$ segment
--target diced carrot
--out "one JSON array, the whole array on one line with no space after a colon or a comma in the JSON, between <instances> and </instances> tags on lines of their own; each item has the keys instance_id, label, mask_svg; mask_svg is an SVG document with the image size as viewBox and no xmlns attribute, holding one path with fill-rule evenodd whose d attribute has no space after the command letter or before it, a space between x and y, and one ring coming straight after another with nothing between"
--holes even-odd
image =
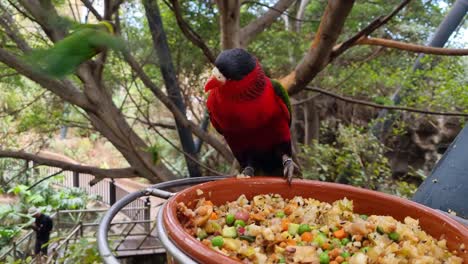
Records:
<instances>
[{"instance_id":1,"label":"diced carrot","mask_svg":"<svg viewBox=\"0 0 468 264\"><path fill-rule=\"evenodd\" d=\"M281 222L282 231L287 231L290 223L291 222L287 219L283 219Z\"/></svg>"},{"instance_id":2,"label":"diced carrot","mask_svg":"<svg viewBox=\"0 0 468 264\"><path fill-rule=\"evenodd\" d=\"M212 212L210 218L212 220L217 220L218 218L217 214L214 212Z\"/></svg>"},{"instance_id":3,"label":"diced carrot","mask_svg":"<svg viewBox=\"0 0 468 264\"><path fill-rule=\"evenodd\" d=\"M296 246L296 241L292 239L288 239L287 241L287 245L294 246Z\"/></svg>"},{"instance_id":4,"label":"diced carrot","mask_svg":"<svg viewBox=\"0 0 468 264\"><path fill-rule=\"evenodd\" d=\"M304 232L301 236L302 241L307 242L313 241L312 240L312 236L311 232Z\"/></svg>"},{"instance_id":5,"label":"diced carrot","mask_svg":"<svg viewBox=\"0 0 468 264\"><path fill-rule=\"evenodd\" d=\"M334 232L333 233L336 238L342 239L348 236L346 234L344 230L345 229L339 229L341 230L338 230Z\"/></svg>"},{"instance_id":6,"label":"diced carrot","mask_svg":"<svg viewBox=\"0 0 468 264\"><path fill-rule=\"evenodd\" d=\"M324 244L323 242L322 249L327 250L330 248L330 244L327 242L325 242Z\"/></svg>"}]
</instances>

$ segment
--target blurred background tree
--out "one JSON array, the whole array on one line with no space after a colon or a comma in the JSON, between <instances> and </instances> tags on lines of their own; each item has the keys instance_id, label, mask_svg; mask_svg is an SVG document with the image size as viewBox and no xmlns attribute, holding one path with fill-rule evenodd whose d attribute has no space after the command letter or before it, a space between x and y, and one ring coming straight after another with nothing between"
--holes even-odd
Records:
<instances>
[{"instance_id":1,"label":"blurred background tree","mask_svg":"<svg viewBox=\"0 0 468 264\"><path fill-rule=\"evenodd\" d=\"M404 106L438 111L468 113L468 57L443 55L468 55L466 19L451 37L445 48L427 50L424 46L455 1L450 0L368 1L331 0L327 1L285 0L244 1L238 0L199 0L189 1L167 0L124 1L120 0L7 0L0 4L0 157L31 160L50 165L51 159L41 159L39 151L45 149L61 153L93 166L85 171L100 177L139 177L152 183L190 176L237 173L237 168L230 150L215 131L207 125L203 87L217 53L226 48L243 47L258 57L269 76L280 80L290 93L294 107L293 129L294 150L300 158L302 169L308 178L342 182L409 196L429 171L464 124L464 116L429 115L407 112L397 117L386 137L378 138L368 131L376 122L378 109L344 102L335 98L306 90L306 86L315 87L334 93L383 105L392 105L390 96L402 85L413 91L401 101ZM95 23L100 20L109 20L116 26L118 34L125 42L128 52L104 52L80 66L75 73L62 80L53 79L38 73L21 59L35 49L49 47L69 34L70 28L63 18L80 23ZM413 72L412 67L420 51L434 55L424 56L421 69ZM54 165L68 166L65 161Z\"/></svg>"}]
</instances>

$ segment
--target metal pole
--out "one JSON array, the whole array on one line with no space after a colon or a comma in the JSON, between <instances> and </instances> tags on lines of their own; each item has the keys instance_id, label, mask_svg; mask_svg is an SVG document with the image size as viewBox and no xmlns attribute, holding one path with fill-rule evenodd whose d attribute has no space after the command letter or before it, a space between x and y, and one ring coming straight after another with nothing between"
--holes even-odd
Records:
<instances>
[{"instance_id":1,"label":"metal pole","mask_svg":"<svg viewBox=\"0 0 468 264\"><path fill-rule=\"evenodd\" d=\"M147 197L145 201L145 206L146 208L144 210L144 220L150 220L151 216L151 202L149 197ZM144 224L145 230L146 232L150 232L150 222Z\"/></svg>"},{"instance_id":2,"label":"metal pole","mask_svg":"<svg viewBox=\"0 0 468 264\"><path fill-rule=\"evenodd\" d=\"M61 234L60 229L60 210L57 209L56 214L57 223L56 224L57 236L60 237L60 232Z\"/></svg>"},{"instance_id":3,"label":"metal pole","mask_svg":"<svg viewBox=\"0 0 468 264\"><path fill-rule=\"evenodd\" d=\"M75 171L73 171L73 187L79 187L79 173Z\"/></svg>"},{"instance_id":4,"label":"metal pole","mask_svg":"<svg viewBox=\"0 0 468 264\"><path fill-rule=\"evenodd\" d=\"M16 242L13 242L13 262L14 260L14 263L17 258L17 252L16 248L17 248Z\"/></svg>"},{"instance_id":5,"label":"metal pole","mask_svg":"<svg viewBox=\"0 0 468 264\"><path fill-rule=\"evenodd\" d=\"M116 201L116 187L114 181L114 179L110 179L112 180L109 183L109 203L110 205L114 205Z\"/></svg>"},{"instance_id":6,"label":"metal pole","mask_svg":"<svg viewBox=\"0 0 468 264\"><path fill-rule=\"evenodd\" d=\"M468 10L468 0L457 0L453 5L449 12L439 26L436 31L434 35L430 41L428 45L432 47L443 47L448 40L451 35L462 22ZM383 138L386 133L391 126L395 118L391 118L385 119L389 111L387 110L381 110L378 115L378 119L383 119L383 121L379 121L372 129L373 133L380 138ZM395 104L399 104L404 96L409 93L405 87L399 87L393 95L391 99L393 100ZM413 71L421 68L420 60L425 55L420 53L418 57L413 65Z\"/></svg>"}]
</instances>

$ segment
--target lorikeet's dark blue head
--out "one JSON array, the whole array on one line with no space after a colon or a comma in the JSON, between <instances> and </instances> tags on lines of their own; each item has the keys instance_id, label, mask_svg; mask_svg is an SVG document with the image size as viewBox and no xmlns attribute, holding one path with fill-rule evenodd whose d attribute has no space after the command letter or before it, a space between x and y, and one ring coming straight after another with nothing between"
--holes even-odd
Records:
<instances>
[{"instance_id":1,"label":"lorikeet's dark blue head","mask_svg":"<svg viewBox=\"0 0 468 264\"><path fill-rule=\"evenodd\" d=\"M224 76L226 79L235 80L240 80L244 77L254 69L256 65L256 60L254 56L242 49L237 48L223 51L217 58L215 62L215 65L218 69Z\"/></svg>"},{"instance_id":2,"label":"lorikeet's dark blue head","mask_svg":"<svg viewBox=\"0 0 468 264\"><path fill-rule=\"evenodd\" d=\"M257 59L252 55L246 51L240 48L224 50L217 58L215 62L215 68L213 69L212 76L205 86L205 91L208 91L214 88L223 86L227 82L236 81L240 81L244 79L247 75L255 70L257 66Z\"/></svg>"}]
</instances>

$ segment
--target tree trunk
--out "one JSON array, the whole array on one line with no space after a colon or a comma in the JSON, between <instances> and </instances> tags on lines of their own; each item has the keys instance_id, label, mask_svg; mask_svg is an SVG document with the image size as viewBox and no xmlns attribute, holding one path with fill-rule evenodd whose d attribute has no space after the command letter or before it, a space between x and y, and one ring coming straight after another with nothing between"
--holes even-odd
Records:
<instances>
[{"instance_id":1,"label":"tree trunk","mask_svg":"<svg viewBox=\"0 0 468 264\"><path fill-rule=\"evenodd\" d=\"M156 0L147 0L143 1L153 41L153 45L159 58L160 69L164 80L169 97L181 112L186 116L186 108L177 79L173 65L171 55L167 41L167 38L164 30L159 8ZM183 150L188 154L195 158L197 156L191 131L189 128L182 125L176 120L177 129ZM201 175L200 170L198 165L186 155L184 155L189 173L190 177L200 177Z\"/></svg>"},{"instance_id":2,"label":"tree trunk","mask_svg":"<svg viewBox=\"0 0 468 264\"><path fill-rule=\"evenodd\" d=\"M86 67L82 67L79 71L79 75L85 86L84 93L94 107L86 110L92 125L105 137L111 142L124 157L131 166L143 177L153 182L166 181L176 179L173 174L161 161L154 164L152 154L147 150L148 146L136 133L127 122L118 108L113 102L109 90L101 86L96 82L90 69Z\"/></svg>"},{"instance_id":3,"label":"tree trunk","mask_svg":"<svg viewBox=\"0 0 468 264\"><path fill-rule=\"evenodd\" d=\"M217 4L219 9L220 15L221 40L222 50L236 48L240 47L240 0L217 0Z\"/></svg>"}]
</instances>

